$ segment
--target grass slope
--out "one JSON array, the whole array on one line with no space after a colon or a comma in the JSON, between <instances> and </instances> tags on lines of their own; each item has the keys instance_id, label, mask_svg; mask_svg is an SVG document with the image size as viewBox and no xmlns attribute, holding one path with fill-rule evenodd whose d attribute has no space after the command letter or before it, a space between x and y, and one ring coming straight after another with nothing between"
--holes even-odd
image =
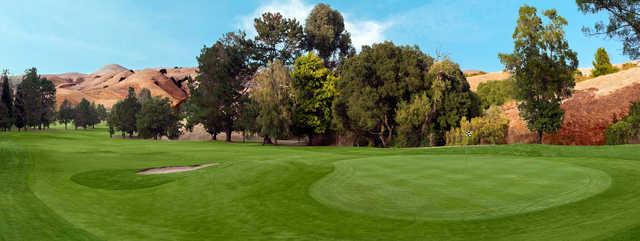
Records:
<instances>
[{"instance_id":1,"label":"grass slope","mask_svg":"<svg viewBox=\"0 0 640 241\"><path fill-rule=\"evenodd\" d=\"M0 240L549 240L636 240L640 224L640 146L594 147L566 147L527 145L461 148L403 149L338 148L330 147L265 147L255 144L231 144L204 142L176 142L108 139L104 129L93 131L55 131L0 134ZM134 170L152 167L213 163L220 165L195 171L157 176L135 176ZM340 175L350 168L356 173ZM537 198L543 202L529 202ZM469 210L473 215L461 214ZM493 211L477 212L486 208Z\"/></svg>"}]
</instances>

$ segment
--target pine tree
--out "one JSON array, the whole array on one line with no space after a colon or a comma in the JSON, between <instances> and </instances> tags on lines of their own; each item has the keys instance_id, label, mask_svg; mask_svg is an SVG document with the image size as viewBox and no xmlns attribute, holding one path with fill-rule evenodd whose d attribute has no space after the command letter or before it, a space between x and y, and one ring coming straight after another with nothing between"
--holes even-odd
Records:
<instances>
[{"instance_id":1,"label":"pine tree","mask_svg":"<svg viewBox=\"0 0 640 241\"><path fill-rule=\"evenodd\" d=\"M2 82L1 90L2 90L0 98L0 128L6 131L9 131L13 125L15 120L14 115L14 106L13 91L10 85L8 76L8 72L5 70L0 78Z\"/></svg>"},{"instance_id":2,"label":"pine tree","mask_svg":"<svg viewBox=\"0 0 640 241\"><path fill-rule=\"evenodd\" d=\"M595 55L595 59L593 63L593 67L592 74L593 77L597 77L603 75L612 74L610 73L614 73L618 70L610 62L608 54L604 48L598 48Z\"/></svg>"},{"instance_id":3,"label":"pine tree","mask_svg":"<svg viewBox=\"0 0 640 241\"><path fill-rule=\"evenodd\" d=\"M77 106L76 106L74 114L74 124L76 129L80 128L87 129L88 126L92 124L90 119L91 113L91 103L87 100L84 97Z\"/></svg>"},{"instance_id":4,"label":"pine tree","mask_svg":"<svg viewBox=\"0 0 640 241\"><path fill-rule=\"evenodd\" d=\"M65 125L65 131L67 128L67 124L72 121L73 121L74 117L74 109L71 103L66 99L65 99L59 109L58 114L58 121L63 124Z\"/></svg>"}]
</instances>

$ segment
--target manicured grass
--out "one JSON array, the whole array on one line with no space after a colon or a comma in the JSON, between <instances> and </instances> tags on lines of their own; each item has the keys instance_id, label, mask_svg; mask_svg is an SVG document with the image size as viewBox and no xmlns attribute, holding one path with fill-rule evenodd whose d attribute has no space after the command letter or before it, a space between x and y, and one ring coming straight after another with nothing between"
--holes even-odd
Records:
<instances>
[{"instance_id":1,"label":"manicured grass","mask_svg":"<svg viewBox=\"0 0 640 241\"><path fill-rule=\"evenodd\" d=\"M58 129L42 132L0 133L0 240L547 240L637 240L640 225L640 146L570 147L527 145L456 148L390 149L323 147L276 147L237 143L181 142L109 139L104 129L85 131L66 131ZM153 167L215 163L220 165L189 172L164 175L138 176L136 170Z\"/></svg>"}]
</instances>

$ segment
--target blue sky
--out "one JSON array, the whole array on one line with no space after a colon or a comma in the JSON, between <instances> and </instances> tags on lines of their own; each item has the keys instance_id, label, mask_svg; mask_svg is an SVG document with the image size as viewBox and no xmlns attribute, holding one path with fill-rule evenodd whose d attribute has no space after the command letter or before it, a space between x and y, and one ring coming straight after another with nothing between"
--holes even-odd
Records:
<instances>
[{"instance_id":1,"label":"blue sky","mask_svg":"<svg viewBox=\"0 0 640 241\"><path fill-rule=\"evenodd\" d=\"M194 0L174 1L163 0L153 1L114 0L107 1L91 0L25 0L3 2L0 17L0 68L9 70L13 73L22 73L26 68L37 67L41 73L92 72L106 64L117 63L132 69L151 67L196 66L196 57L204 44L209 45L226 32L244 29L251 33L252 19L264 11L278 11L289 17L294 17L303 22L310 9L320 1L304 0L275 0L257 1L222 0L216 1ZM500 70L502 66L496 57L499 52L510 52L513 46L512 35L517 17L517 9L525 3L541 9L556 8L569 22L566 32L571 46L579 55L581 68L590 66L596 49L603 46L607 49L613 62L620 63L628 59L621 54L622 44L618 41L586 36L580 31L582 27L603 19L605 15L584 15L578 11L574 0L440 0L406 1L379 0L375 1L324 1L343 13L355 44L360 45L390 40L398 44L418 45L423 51L432 55L442 53L459 63L463 69Z\"/></svg>"}]
</instances>

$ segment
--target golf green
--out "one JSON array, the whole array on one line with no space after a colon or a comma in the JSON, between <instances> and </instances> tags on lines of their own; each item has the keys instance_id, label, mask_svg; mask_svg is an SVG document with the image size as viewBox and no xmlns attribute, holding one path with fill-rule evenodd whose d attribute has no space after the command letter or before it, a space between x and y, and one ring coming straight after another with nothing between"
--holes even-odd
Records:
<instances>
[{"instance_id":1,"label":"golf green","mask_svg":"<svg viewBox=\"0 0 640 241\"><path fill-rule=\"evenodd\" d=\"M454 155L446 157L426 155L411 155L364 158L337 162L335 171L315 184L310 191L313 197L327 205L349 211L392 218L436 220L461 220L491 218L539 210L580 200L596 194L606 189L610 183L610 177L602 171L560 162L545 161L545 159L484 156L467 157L459 155Z\"/></svg>"},{"instance_id":2,"label":"golf green","mask_svg":"<svg viewBox=\"0 0 640 241\"><path fill-rule=\"evenodd\" d=\"M330 147L263 146L257 143L230 143L201 141L158 141L109 138L106 129L67 131L57 128L46 131L0 133L0 240L291 240L364 241L372 240L577 241L616 240L637 241L640 234L640 147L635 145L593 147L524 145L398 149ZM187 166L214 162L219 165L187 172L153 175L137 175L138 170L155 167Z\"/></svg>"}]
</instances>

